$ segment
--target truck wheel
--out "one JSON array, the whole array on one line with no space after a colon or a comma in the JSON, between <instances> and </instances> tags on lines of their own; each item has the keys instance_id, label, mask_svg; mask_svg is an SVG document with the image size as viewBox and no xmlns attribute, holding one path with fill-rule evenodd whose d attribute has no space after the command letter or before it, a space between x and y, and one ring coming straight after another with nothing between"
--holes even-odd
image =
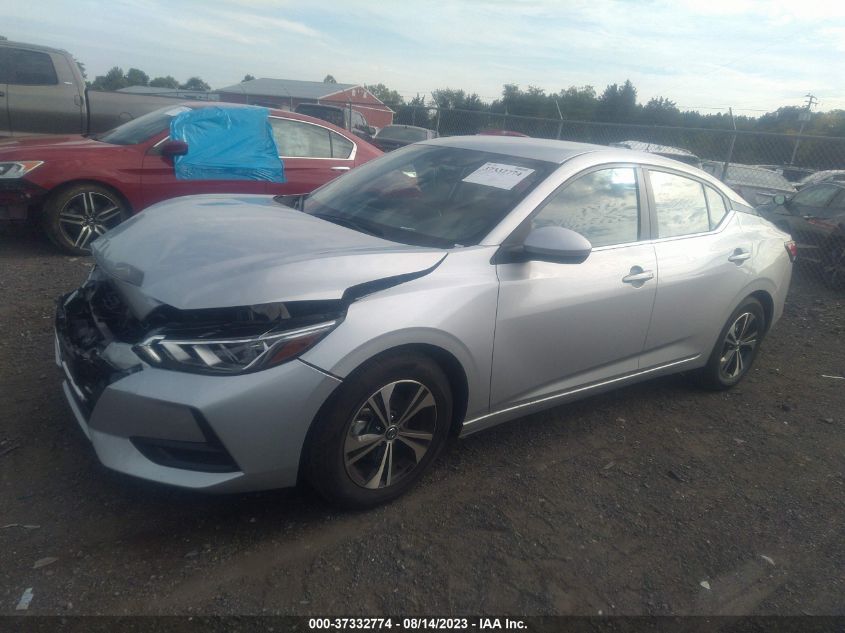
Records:
<instances>
[{"instance_id":1,"label":"truck wheel","mask_svg":"<svg viewBox=\"0 0 845 633\"><path fill-rule=\"evenodd\" d=\"M119 224L129 216L129 210L125 202L112 190L96 184L80 184L54 192L45 203L42 216L42 225L49 238L62 249L73 254L86 255L90 253L90 245L93 240Z\"/></svg>"}]
</instances>

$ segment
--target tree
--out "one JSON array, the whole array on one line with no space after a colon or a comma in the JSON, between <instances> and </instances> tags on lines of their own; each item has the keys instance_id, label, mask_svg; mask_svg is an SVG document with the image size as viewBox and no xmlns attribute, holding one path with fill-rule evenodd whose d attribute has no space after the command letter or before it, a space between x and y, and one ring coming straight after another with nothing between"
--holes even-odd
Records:
<instances>
[{"instance_id":1,"label":"tree","mask_svg":"<svg viewBox=\"0 0 845 633\"><path fill-rule=\"evenodd\" d=\"M587 85L581 87L571 86L565 90L561 90L557 97L557 104L560 108L565 119L580 121L589 121L594 119L596 109L598 102L595 90L593 86Z\"/></svg>"},{"instance_id":2,"label":"tree","mask_svg":"<svg viewBox=\"0 0 845 633\"><path fill-rule=\"evenodd\" d=\"M0 40L3 40L4 41L9 39L5 36L0 35Z\"/></svg>"},{"instance_id":3,"label":"tree","mask_svg":"<svg viewBox=\"0 0 845 633\"><path fill-rule=\"evenodd\" d=\"M157 77L151 80L148 85L152 87L159 87L177 89L179 88L179 82L172 76L169 75L165 77Z\"/></svg>"},{"instance_id":4,"label":"tree","mask_svg":"<svg viewBox=\"0 0 845 633\"><path fill-rule=\"evenodd\" d=\"M655 125L679 125L682 121L682 116L675 103L667 98L661 97L657 97L649 100L649 102L644 106L641 117L643 122Z\"/></svg>"},{"instance_id":5,"label":"tree","mask_svg":"<svg viewBox=\"0 0 845 633\"><path fill-rule=\"evenodd\" d=\"M149 76L142 71L136 68L130 68L126 74L126 81L128 86L136 86L134 85L147 86L149 83Z\"/></svg>"},{"instance_id":6,"label":"tree","mask_svg":"<svg viewBox=\"0 0 845 633\"><path fill-rule=\"evenodd\" d=\"M323 78L323 83L325 83L336 84L337 82L333 75L329 74L328 74Z\"/></svg>"},{"instance_id":7,"label":"tree","mask_svg":"<svg viewBox=\"0 0 845 633\"><path fill-rule=\"evenodd\" d=\"M401 105L404 101L401 95L396 91L388 88L382 83L372 85L365 85L364 87L378 99L385 104L397 105Z\"/></svg>"},{"instance_id":8,"label":"tree","mask_svg":"<svg viewBox=\"0 0 845 633\"><path fill-rule=\"evenodd\" d=\"M179 87L182 89L188 90L209 91L211 86L205 82L199 77L194 76L189 78L186 82Z\"/></svg>"},{"instance_id":9,"label":"tree","mask_svg":"<svg viewBox=\"0 0 845 633\"><path fill-rule=\"evenodd\" d=\"M447 88L432 91L432 100L437 107L447 109L481 110L484 105L479 96L476 93L468 94L464 90Z\"/></svg>"},{"instance_id":10,"label":"tree","mask_svg":"<svg viewBox=\"0 0 845 633\"><path fill-rule=\"evenodd\" d=\"M91 87L96 90L111 91L115 91L127 86L127 81L122 69L118 66L113 67L104 75L97 76L92 83Z\"/></svg>"},{"instance_id":11,"label":"tree","mask_svg":"<svg viewBox=\"0 0 845 633\"><path fill-rule=\"evenodd\" d=\"M621 87L616 84L608 85L599 100L596 111L596 118L601 121L616 122L634 122L637 114L636 94L638 93L629 79Z\"/></svg>"},{"instance_id":12,"label":"tree","mask_svg":"<svg viewBox=\"0 0 845 633\"><path fill-rule=\"evenodd\" d=\"M255 78L254 76L250 74L246 74L242 80L241 79L241 83L255 80Z\"/></svg>"}]
</instances>

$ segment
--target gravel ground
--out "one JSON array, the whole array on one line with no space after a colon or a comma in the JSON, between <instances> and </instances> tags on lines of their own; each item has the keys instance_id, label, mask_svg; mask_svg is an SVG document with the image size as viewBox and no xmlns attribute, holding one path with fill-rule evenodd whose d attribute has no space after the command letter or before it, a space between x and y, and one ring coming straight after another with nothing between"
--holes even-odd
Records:
<instances>
[{"instance_id":1,"label":"gravel ground","mask_svg":"<svg viewBox=\"0 0 845 633\"><path fill-rule=\"evenodd\" d=\"M784 317L767 340L752 375L734 391L719 394L697 391L684 376L660 379L528 417L453 444L415 490L395 503L366 513L341 513L327 506L307 489L235 496L203 496L139 482L101 468L63 400L53 359L51 324L54 297L83 281L91 260L62 256L25 228L5 228L0 235L0 611L11 615L25 588L33 588L31 614L523 614L845 614L845 381L821 376L845 376L845 295L826 292L798 269Z\"/></svg>"}]
</instances>

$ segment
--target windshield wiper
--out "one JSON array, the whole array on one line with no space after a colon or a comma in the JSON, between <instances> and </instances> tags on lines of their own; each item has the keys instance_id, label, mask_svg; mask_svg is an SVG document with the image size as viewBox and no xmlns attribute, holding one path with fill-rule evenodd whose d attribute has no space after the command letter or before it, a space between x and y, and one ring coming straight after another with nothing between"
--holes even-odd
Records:
<instances>
[{"instance_id":1,"label":"windshield wiper","mask_svg":"<svg viewBox=\"0 0 845 633\"><path fill-rule=\"evenodd\" d=\"M385 234L381 230L376 228L367 222L335 214L314 213L313 216L342 226L378 237L383 238Z\"/></svg>"}]
</instances>

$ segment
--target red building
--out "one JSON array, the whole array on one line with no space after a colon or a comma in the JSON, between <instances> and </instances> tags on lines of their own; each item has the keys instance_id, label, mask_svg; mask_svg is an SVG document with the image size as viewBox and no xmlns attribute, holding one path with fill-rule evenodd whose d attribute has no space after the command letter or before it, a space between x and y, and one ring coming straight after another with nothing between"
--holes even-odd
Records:
<instances>
[{"instance_id":1,"label":"red building","mask_svg":"<svg viewBox=\"0 0 845 633\"><path fill-rule=\"evenodd\" d=\"M225 102L240 103L293 110L301 103L318 103L349 107L361 113L370 125L379 128L392 124L394 112L365 88L361 85L263 78L259 78L219 89L220 100Z\"/></svg>"}]
</instances>

